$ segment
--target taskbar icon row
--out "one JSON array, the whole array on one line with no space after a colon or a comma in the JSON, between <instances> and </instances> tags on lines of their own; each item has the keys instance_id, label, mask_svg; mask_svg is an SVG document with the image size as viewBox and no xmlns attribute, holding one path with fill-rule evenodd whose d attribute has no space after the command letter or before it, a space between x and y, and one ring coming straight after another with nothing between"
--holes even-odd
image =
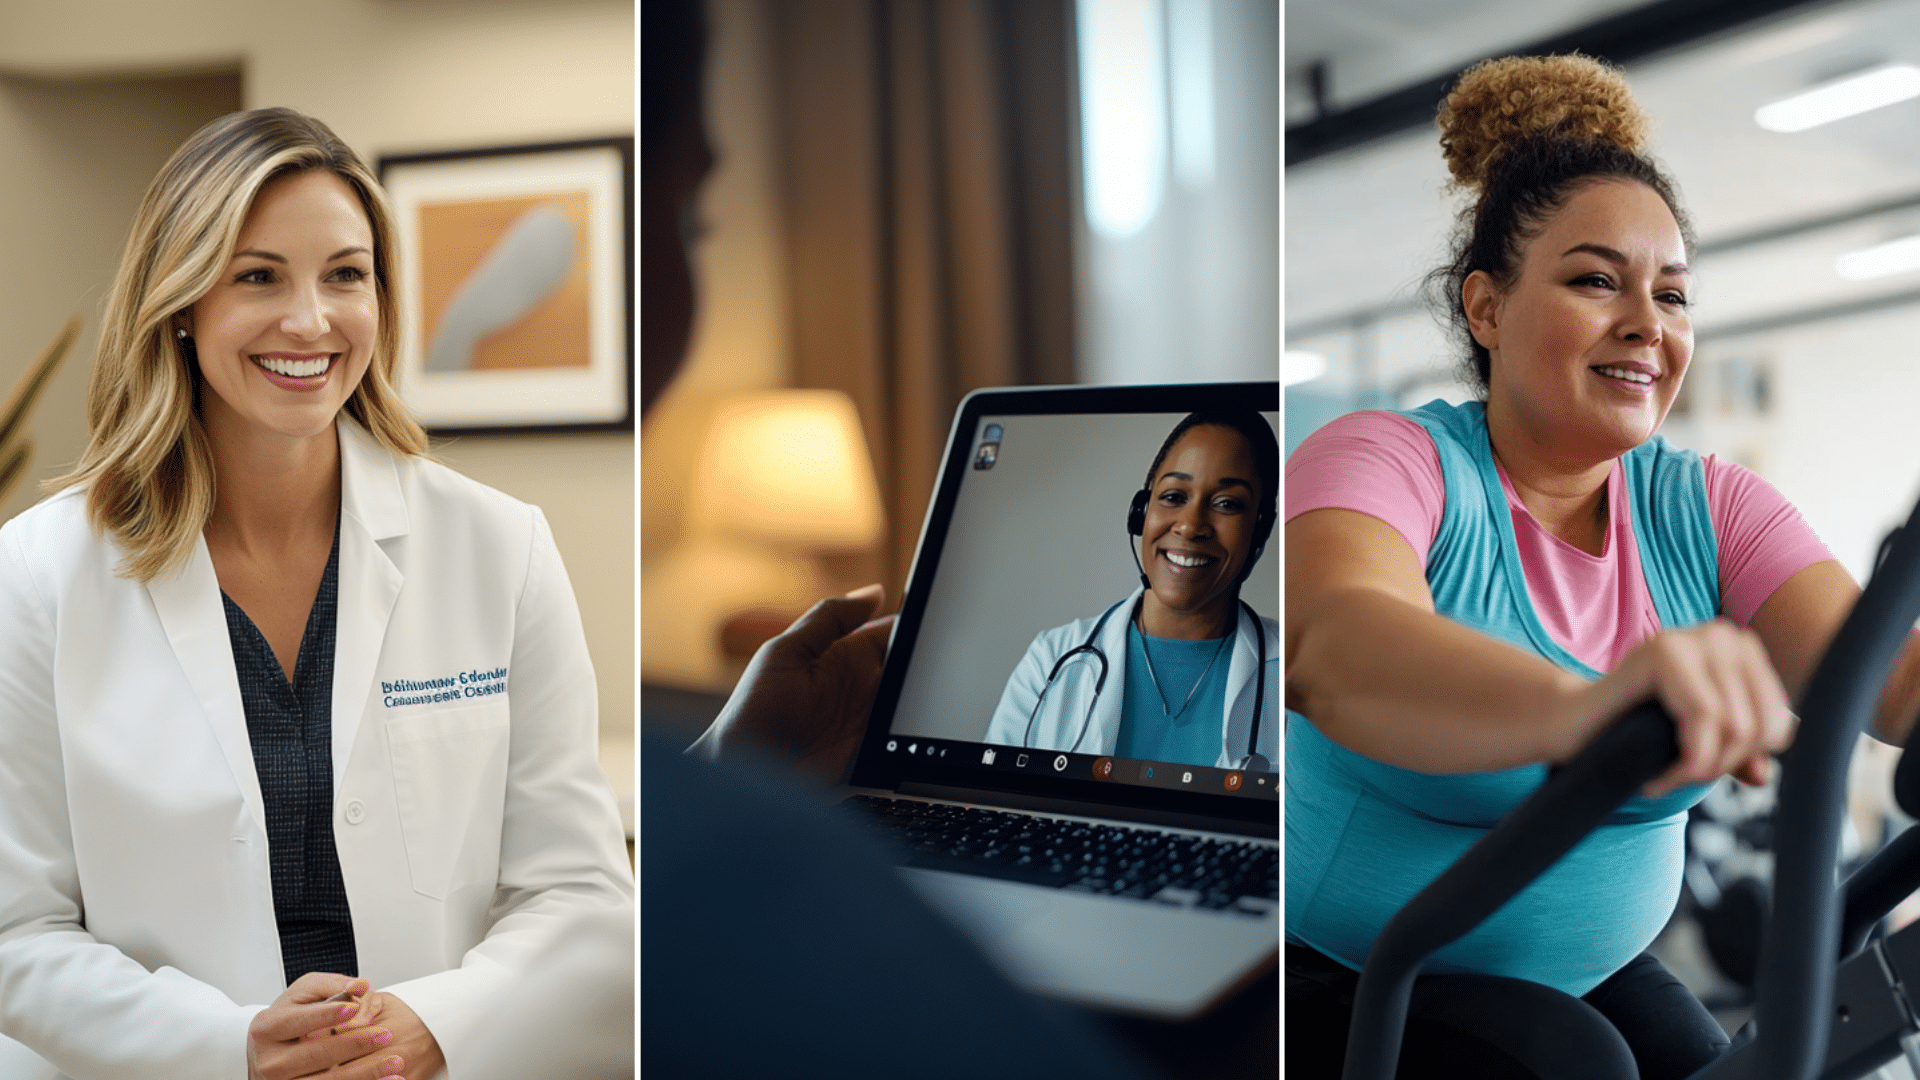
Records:
<instances>
[{"instance_id":1,"label":"taskbar icon row","mask_svg":"<svg viewBox=\"0 0 1920 1080\"><path fill-rule=\"evenodd\" d=\"M1278 799L1277 774L1185 764L928 739L889 738L885 744L887 753L979 768L1160 787L1177 790L1204 791Z\"/></svg>"}]
</instances>

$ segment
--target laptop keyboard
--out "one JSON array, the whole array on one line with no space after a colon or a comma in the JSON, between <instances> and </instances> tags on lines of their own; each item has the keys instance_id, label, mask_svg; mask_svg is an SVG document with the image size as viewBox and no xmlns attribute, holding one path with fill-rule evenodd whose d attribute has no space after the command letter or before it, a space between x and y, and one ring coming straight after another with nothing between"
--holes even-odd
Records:
<instances>
[{"instance_id":1,"label":"laptop keyboard","mask_svg":"<svg viewBox=\"0 0 1920 1080\"><path fill-rule=\"evenodd\" d=\"M856 795L846 802L872 819L906 856L903 865L1004 879L1070 890L1263 916L1278 907L1278 854L1276 846L1228 838L1217 838L920 801Z\"/></svg>"}]
</instances>

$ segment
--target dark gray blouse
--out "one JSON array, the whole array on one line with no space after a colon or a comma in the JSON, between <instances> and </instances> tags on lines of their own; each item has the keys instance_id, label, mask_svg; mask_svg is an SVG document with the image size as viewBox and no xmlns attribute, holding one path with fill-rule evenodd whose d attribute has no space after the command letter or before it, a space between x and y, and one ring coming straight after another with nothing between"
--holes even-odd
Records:
<instances>
[{"instance_id":1,"label":"dark gray blouse","mask_svg":"<svg viewBox=\"0 0 1920 1080\"><path fill-rule=\"evenodd\" d=\"M330 703L335 650L338 589L339 526L337 517L333 547L299 647L293 680L289 682L263 635L238 604L222 593L246 722L266 815L272 891L287 983L305 973L321 971L357 976L357 960L351 919L333 832Z\"/></svg>"}]
</instances>

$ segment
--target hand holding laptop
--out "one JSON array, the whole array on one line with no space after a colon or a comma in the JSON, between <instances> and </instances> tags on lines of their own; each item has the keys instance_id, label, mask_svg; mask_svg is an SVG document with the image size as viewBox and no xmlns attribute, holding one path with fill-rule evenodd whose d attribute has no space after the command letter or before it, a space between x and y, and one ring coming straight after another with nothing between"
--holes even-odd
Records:
<instances>
[{"instance_id":1,"label":"hand holding laptop","mask_svg":"<svg viewBox=\"0 0 1920 1080\"><path fill-rule=\"evenodd\" d=\"M864 732L883 666L895 616L872 618L885 601L884 588L876 584L820 601L785 631L762 646L752 659L725 708L687 752L710 761L721 761L745 749L774 750L796 760L833 781L843 780L850 770Z\"/></svg>"}]
</instances>

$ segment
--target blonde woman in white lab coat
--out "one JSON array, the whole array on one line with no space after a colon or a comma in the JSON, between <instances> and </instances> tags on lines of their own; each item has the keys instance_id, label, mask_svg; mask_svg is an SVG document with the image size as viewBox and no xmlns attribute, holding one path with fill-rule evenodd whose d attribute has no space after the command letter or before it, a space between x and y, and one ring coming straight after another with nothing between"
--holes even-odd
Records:
<instances>
[{"instance_id":1,"label":"blonde woman in white lab coat","mask_svg":"<svg viewBox=\"0 0 1920 1080\"><path fill-rule=\"evenodd\" d=\"M0 1028L0 1077L274 1080L325 1071L344 1080L462 1074L480 1016L526 957L571 915L632 906L632 884L613 801L595 758L595 685L570 585L541 512L432 463L396 392L395 228L375 178L323 124L289 110L267 108L225 117L194 135L161 170L139 211L106 311L89 396L90 446L53 496L0 528Z\"/></svg>"}]
</instances>

